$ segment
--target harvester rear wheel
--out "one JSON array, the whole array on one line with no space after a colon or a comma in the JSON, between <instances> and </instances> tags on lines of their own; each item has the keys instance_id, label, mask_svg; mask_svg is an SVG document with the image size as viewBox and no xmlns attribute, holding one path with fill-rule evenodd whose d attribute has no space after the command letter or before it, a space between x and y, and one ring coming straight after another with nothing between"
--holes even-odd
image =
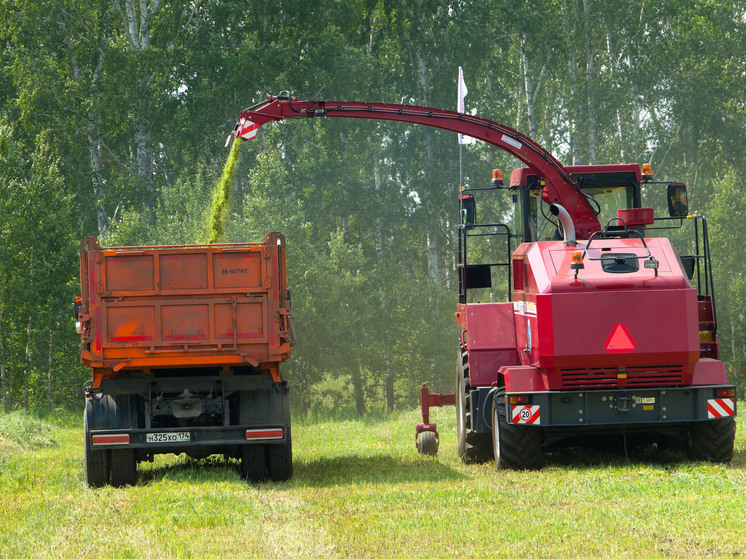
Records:
<instances>
[{"instance_id":1,"label":"harvester rear wheel","mask_svg":"<svg viewBox=\"0 0 746 559\"><path fill-rule=\"evenodd\" d=\"M290 428L288 425L287 432L287 443L280 445L267 445L267 464L270 479L275 482L286 481L292 477L293 468L292 467L292 444Z\"/></svg>"},{"instance_id":2,"label":"harvester rear wheel","mask_svg":"<svg viewBox=\"0 0 746 559\"><path fill-rule=\"evenodd\" d=\"M456 400L458 453L463 462L467 464L484 462L492 458L492 445L489 433L475 433L470 430L476 421L472 414L472 407L470 399L470 395L468 354L463 347L459 350L456 371Z\"/></svg>"},{"instance_id":3,"label":"harvester rear wheel","mask_svg":"<svg viewBox=\"0 0 746 559\"><path fill-rule=\"evenodd\" d=\"M506 421L506 405L505 390L503 386L494 392L492 411L493 444L496 469L524 470L529 469L537 469L541 467L542 459L540 428L514 425L510 424Z\"/></svg>"},{"instance_id":4,"label":"harvester rear wheel","mask_svg":"<svg viewBox=\"0 0 746 559\"><path fill-rule=\"evenodd\" d=\"M437 455L439 445L439 441L436 433L429 431L425 431L420 434L419 441L419 453L424 455L435 456Z\"/></svg>"},{"instance_id":5,"label":"harvester rear wheel","mask_svg":"<svg viewBox=\"0 0 746 559\"><path fill-rule=\"evenodd\" d=\"M731 461L733 454L736 429L735 418L729 418L693 423L690 431L691 439L691 452L698 459L721 463L727 463Z\"/></svg>"},{"instance_id":6,"label":"harvester rear wheel","mask_svg":"<svg viewBox=\"0 0 746 559\"><path fill-rule=\"evenodd\" d=\"M88 411L84 412L84 432L85 442L84 446L85 462L85 478L88 486L94 488L103 487L108 483L110 474L109 457L110 451L106 450L94 450L91 448L90 435L90 431L88 423Z\"/></svg>"}]
</instances>

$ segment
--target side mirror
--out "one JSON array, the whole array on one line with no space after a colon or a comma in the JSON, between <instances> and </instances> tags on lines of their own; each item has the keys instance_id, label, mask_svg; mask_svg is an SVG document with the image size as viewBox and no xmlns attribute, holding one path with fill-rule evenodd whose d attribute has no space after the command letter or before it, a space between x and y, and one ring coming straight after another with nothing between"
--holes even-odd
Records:
<instances>
[{"instance_id":1,"label":"side mirror","mask_svg":"<svg viewBox=\"0 0 746 559\"><path fill-rule=\"evenodd\" d=\"M686 217L688 214L688 202L686 185L682 183L670 183L667 188L667 196L669 215L672 217Z\"/></svg>"},{"instance_id":2,"label":"side mirror","mask_svg":"<svg viewBox=\"0 0 746 559\"><path fill-rule=\"evenodd\" d=\"M473 226L476 222L476 203L474 197L468 193L460 196L460 203L461 223L466 226Z\"/></svg>"}]
</instances>

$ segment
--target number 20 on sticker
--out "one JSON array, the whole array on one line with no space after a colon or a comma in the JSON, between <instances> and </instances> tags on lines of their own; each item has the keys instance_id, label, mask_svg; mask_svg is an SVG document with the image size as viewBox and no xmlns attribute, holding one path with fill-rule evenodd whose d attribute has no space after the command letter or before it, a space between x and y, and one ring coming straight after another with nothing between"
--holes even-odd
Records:
<instances>
[{"instance_id":1,"label":"number 20 on sticker","mask_svg":"<svg viewBox=\"0 0 746 559\"><path fill-rule=\"evenodd\" d=\"M517 406L512 406L511 415L511 419L513 424L540 425L540 405L519 405Z\"/></svg>"}]
</instances>

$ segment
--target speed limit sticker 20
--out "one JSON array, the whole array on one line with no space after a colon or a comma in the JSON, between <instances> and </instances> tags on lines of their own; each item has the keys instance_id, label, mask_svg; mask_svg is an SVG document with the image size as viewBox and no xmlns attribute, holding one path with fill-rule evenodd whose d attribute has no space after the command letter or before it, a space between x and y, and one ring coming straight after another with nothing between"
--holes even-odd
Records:
<instances>
[{"instance_id":1,"label":"speed limit sticker 20","mask_svg":"<svg viewBox=\"0 0 746 559\"><path fill-rule=\"evenodd\" d=\"M540 405L517 405L512 407L512 411L511 416L513 424L527 424L540 425Z\"/></svg>"}]
</instances>

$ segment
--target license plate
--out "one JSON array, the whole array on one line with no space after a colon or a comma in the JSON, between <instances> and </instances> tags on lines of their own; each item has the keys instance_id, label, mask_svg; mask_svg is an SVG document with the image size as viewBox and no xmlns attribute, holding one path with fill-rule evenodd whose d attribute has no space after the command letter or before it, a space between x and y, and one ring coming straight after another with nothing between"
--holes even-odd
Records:
<instances>
[{"instance_id":1,"label":"license plate","mask_svg":"<svg viewBox=\"0 0 746 559\"><path fill-rule=\"evenodd\" d=\"M146 443L169 443L188 442L192 440L189 432L171 432L169 433L148 433L146 436Z\"/></svg>"}]
</instances>

